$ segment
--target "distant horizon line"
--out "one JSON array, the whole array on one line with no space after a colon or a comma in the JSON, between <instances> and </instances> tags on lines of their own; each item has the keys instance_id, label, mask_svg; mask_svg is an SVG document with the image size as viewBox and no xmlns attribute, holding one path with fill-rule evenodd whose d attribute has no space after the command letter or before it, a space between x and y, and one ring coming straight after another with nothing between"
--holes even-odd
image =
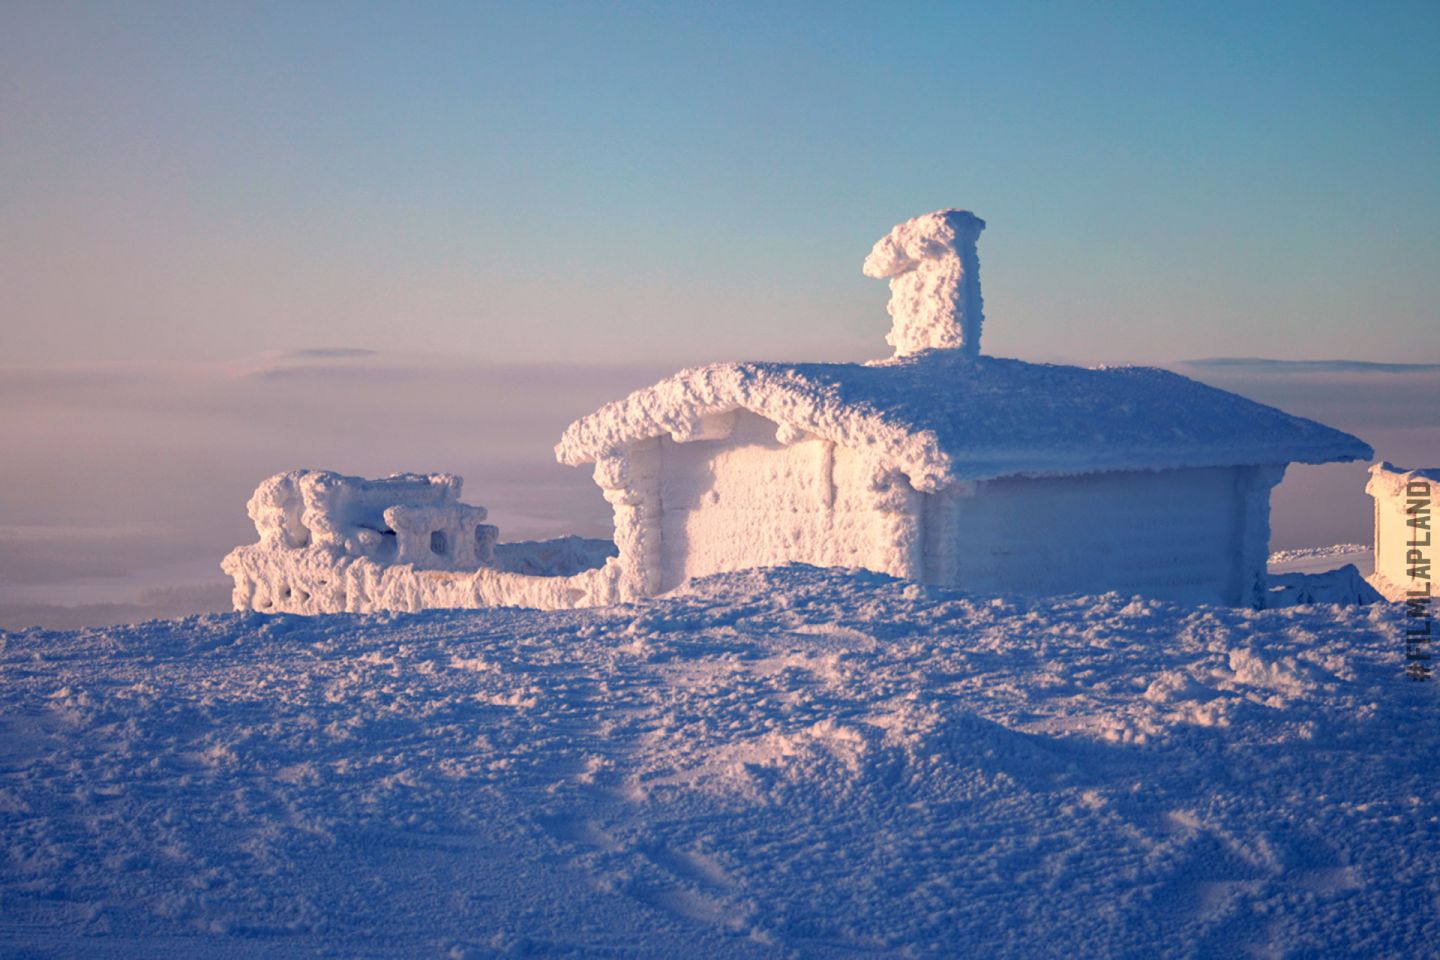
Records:
<instances>
[{"instance_id":1,"label":"distant horizon line","mask_svg":"<svg viewBox=\"0 0 1440 960\"><path fill-rule=\"evenodd\" d=\"M1211 367L1245 367L1288 368L1295 371L1335 372L1342 371L1371 372L1427 372L1440 371L1440 363L1418 363L1342 360L1288 360L1252 357L1227 358L1217 357L1177 361L1173 362L1194 366Z\"/></svg>"},{"instance_id":2,"label":"distant horizon line","mask_svg":"<svg viewBox=\"0 0 1440 960\"><path fill-rule=\"evenodd\" d=\"M571 359L530 359L498 360L493 358L398 352L356 347L328 347L259 352L227 361L81 361L66 363L0 364L0 373L33 377L57 374L114 376L166 367L181 375L187 367L211 368L238 365L230 371L238 379L283 379L310 374L340 374L391 373L448 367L458 370L478 367L496 370L647 371L675 367L692 367L721 362L762 362L754 358L719 358L699 361L680 358L624 359L609 358L588 362ZM1222 356L1141 361L1117 359L1101 361L1067 358L1051 358L1031 362L1150 366L1179 366L1228 369L1259 369L1286 373L1321 372L1414 373L1440 372L1440 362L1416 362L1322 359L1290 359ZM847 360L832 358L775 358L768 363L863 363L885 358ZM985 355L1007 360L998 353Z\"/></svg>"}]
</instances>

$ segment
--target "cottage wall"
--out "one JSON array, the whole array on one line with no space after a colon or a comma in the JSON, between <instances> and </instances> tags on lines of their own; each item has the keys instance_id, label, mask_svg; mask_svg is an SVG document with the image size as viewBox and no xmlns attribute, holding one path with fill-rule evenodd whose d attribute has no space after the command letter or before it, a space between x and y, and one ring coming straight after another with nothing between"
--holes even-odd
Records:
<instances>
[{"instance_id":1,"label":"cottage wall","mask_svg":"<svg viewBox=\"0 0 1440 960\"><path fill-rule=\"evenodd\" d=\"M1283 466L1114 472L1051 478L1007 478L951 486L935 494L918 494L899 472L883 469L858 451L783 427L744 410L703 418L684 437L663 436L633 444L615 461L596 470L616 510L616 540L633 596L666 592L694 576L792 562L867 569L982 593L1062 594L1116 591L1184 601L1259 606L1264 603L1270 491L1283 475Z\"/></svg>"},{"instance_id":2,"label":"cottage wall","mask_svg":"<svg viewBox=\"0 0 1440 960\"><path fill-rule=\"evenodd\" d=\"M796 561L823 566L861 567L902 576L912 576L919 567L918 496L901 475L877 470L862 454L809 435L789 434L773 422L744 410L728 415L719 438L677 442L669 437L660 438L654 452L658 477L655 488L658 541L645 540L655 550L646 557L659 563L654 590L670 590L692 576Z\"/></svg>"},{"instance_id":3,"label":"cottage wall","mask_svg":"<svg viewBox=\"0 0 1440 960\"><path fill-rule=\"evenodd\" d=\"M925 499L925 580L978 592L1015 592L1038 594L1122 592L1175 600L1256 606L1263 602L1269 491L1284 472L1281 468L1244 467L1103 473L1069 477L1003 478L977 484L970 490L950 489Z\"/></svg>"}]
</instances>

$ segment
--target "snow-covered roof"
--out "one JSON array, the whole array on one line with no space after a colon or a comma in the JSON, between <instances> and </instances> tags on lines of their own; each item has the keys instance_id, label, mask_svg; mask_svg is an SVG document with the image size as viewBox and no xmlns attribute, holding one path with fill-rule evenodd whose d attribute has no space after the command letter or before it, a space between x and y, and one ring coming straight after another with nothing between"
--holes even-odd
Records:
<instances>
[{"instance_id":1,"label":"snow-covered roof","mask_svg":"<svg viewBox=\"0 0 1440 960\"><path fill-rule=\"evenodd\" d=\"M1410 484L1416 480L1440 485L1440 468L1422 468L1408 469L1396 466L1388 461L1383 461L1370 466L1370 478L1365 490L1373 497L1395 497L1403 499L1410 495Z\"/></svg>"},{"instance_id":2,"label":"snow-covered roof","mask_svg":"<svg viewBox=\"0 0 1440 960\"><path fill-rule=\"evenodd\" d=\"M903 471L918 490L933 491L954 482L1020 475L1061 475L1120 470L1346 461L1371 458L1371 448L1354 436L1164 370L1141 367L1080 368L982 356L970 359L957 350L935 350L879 363L718 363L686 370L572 423L555 449L560 462L577 466L613 454L629 443L664 434L687 440L702 435L701 418L739 409L876 456L884 465Z\"/></svg>"},{"instance_id":3,"label":"snow-covered roof","mask_svg":"<svg viewBox=\"0 0 1440 960\"><path fill-rule=\"evenodd\" d=\"M1371 474L1389 474L1403 479L1418 478L1434 482L1440 482L1440 467L1434 468L1414 468L1408 469L1397 466L1388 461L1383 461L1371 467Z\"/></svg>"}]
</instances>

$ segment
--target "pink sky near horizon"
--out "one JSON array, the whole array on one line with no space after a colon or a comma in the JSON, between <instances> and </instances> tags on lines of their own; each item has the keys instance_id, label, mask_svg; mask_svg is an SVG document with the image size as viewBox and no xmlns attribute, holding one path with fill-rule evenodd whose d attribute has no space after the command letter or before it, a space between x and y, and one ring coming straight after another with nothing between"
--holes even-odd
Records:
<instances>
[{"instance_id":1,"label":"pink sky near horizon","mask_svg":"<svg viewBox=\"0 0 1440 960\"><path fill-rule=\"evenodd\" d=\"M373 475L399 470L454 470L510 537L606 533L608 514L585 473L554 465L549 448L568 421L682 366L719 360L866 360L887 356L886 284L860 275L864 254L895 223L937 207L968 206L989 223L980 240L986 354L1049 362L1173 364L1206 356L1440 364L1440 178L1440 8L1424 4L1131 6L917 4L900 18L871 5L303 4L16 2L0 6L0 547L0 600L27 592L76 601L207 570L249 531L243 504L259 478L302 465ZM1430 372L1181 370L1356 433L1395 459L1440 464L1439 383ZM1366 538L1365 503L1350 467L1295 469L1276 495L1277 547Z\"/></svg>"}]
</instances>

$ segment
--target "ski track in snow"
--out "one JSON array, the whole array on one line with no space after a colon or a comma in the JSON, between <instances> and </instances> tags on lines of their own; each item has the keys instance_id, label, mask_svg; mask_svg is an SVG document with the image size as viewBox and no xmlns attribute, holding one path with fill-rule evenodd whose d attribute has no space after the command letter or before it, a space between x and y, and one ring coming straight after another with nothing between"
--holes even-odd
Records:
<instances>
[{"instance_id":1,"label":"ski track in snow","mask_svg":"<svg viewBox=\"0 0 1440 960\"><path fill-rule=\"evenodd\" d=\"M309 618L238 613L94 630L0 634L0 830L0 952L7 956L223 956L1229 957L1420 956L1437 942L1440 878L1434 685L1403 680L1398 607L1311 607L1262 612L1176 605L1110 595L1045 601L964 596L875 575L790 567L706 578L665 599L590 611L497 610Z\"/></svg>"}]
</instances>

